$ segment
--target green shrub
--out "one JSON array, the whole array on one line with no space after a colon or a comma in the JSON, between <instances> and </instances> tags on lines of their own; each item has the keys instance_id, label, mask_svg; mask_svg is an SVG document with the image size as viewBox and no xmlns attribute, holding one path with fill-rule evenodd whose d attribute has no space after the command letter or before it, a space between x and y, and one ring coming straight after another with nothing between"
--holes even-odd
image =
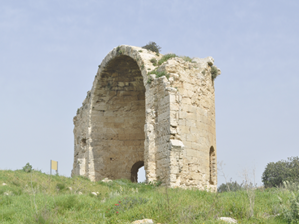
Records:
<instances>
[{"instance_id":1,"label":"green shrub","mask_svg":"<svg viewBox=\"0 0 299 224\"><path fill-rule=\"evenodd\" d=\"M147 81L147 84L151 84L151 83L153 80L150 76Z\"/></svg>"},{"instance_id":2,"label":"green shrub","mask_svg":"<svg viewBox=\"0 0 299 224\"><path fill-rule=\"evenodd\" d=\"M243 184L238 184L237 181L233 182L234 181L229 181L231 182L223 183L219 186L217 190L219 193L231 191L235 192L243 189Z\"/></svg>"},{"instance_id":3,"label":"green shrub","mask_svg":"<svg viewBox=\"0 0 299 224\"><path fill-rule=\"evenodd\" d=\"M160 71L162 72L157 72L156 74L156 78L163 77L161 76L166 76L168 80L169 78L169 74L164 71Z\"/></svg>"},{"instance_id":4,"label":"green shrub","mask_svg":"<svg viewBox=\"0 0 299 224\"><path fill-rule=\"evenodd\" d=\"M28 163L23 167L23 171L27 172L28 173L32 171L32 166Z\"/></svg>"},{"instance_id":5,"label":"green shrub","mask_svg":"<svg viewBox=\"0 0 299 224\"><path fill-rule=\"evenodd\" d=\"M283 217L288 223L295 224L299 224L299 191L295 192L291 192L291 194L286 204L284 204L281 198L279 198L281 203L282 213Z\"/></svg>"},{"instance_id":6,"label":"green shrub","mask_svg":"<svg viewBox=\"0 0 299 224\"><path fill-rule=\"evenodd\" d=\"M179 57L175 54L168 54L164 55L158 62L158 65L160 65L166 61L172 58L177 57Z\"/></svg>"},{"instance_id":7,"label":"green shrub","mask_svg":"<svg viewBox=\"0 0 299 224\"><path fill-rule=\"evenodd\" d=\"M124 53L124 52L119 45L116 50L116 54L119 55L123 55Z\"/></svg>"},{"instance_id":8,"label":"green shrub","mask_svg":"<svg viewBox=\"0 0 299 224\"><path fill-rule=\"evenodd\" d=\"M187 62L192 62L192 59L190 57L186 56L181 56L182 59Z\"/></svg>"},{"instance_id":9,"label":"green shrub","mask_svg":"<svg viewBox=\"0 0 299 224\"><path fill-rule=\"evenodd\" d=\"M163 77L161 76L166 76L168 80L169 78L169 74L164 71L159 71L161 72L157 71L157 69L154 70L148 73L150 75L151 74L155 74L156 76L156 78Z\"/></svg>"},{"instance_id":10,"label":"green shrub","mask_svg":"<svg viewBox=\"0 0 299 224\"><path fill-rule=\"evenodd\" d=\"M157 64L157 60L154 58L153 57L150 61L155 67Z\"/></svg>"},{"instance_id":11,"label":"green shrub","mask_svg":"<svg viewBox=\"0 0 299 224\"><path fill-rule=\"evenodd\" d=\"M268 163L262 176L262 181L264 185L266 188L271 187L277 187L283 185L283 182L286 181L294 183L299 182L299 174L298 176L299 170L299 157L291 157L286 161L282 160L275 163L273 162Z\"/></svg>"},{"instance_id":12,"label":"green shrub","mask_svg":"<svg viewBox=\"0 0 299 224\"><path fill-rule=\"evenodd\" d=\"M57 201L57 204L60 210L69 210L75 207L78 207L79 205L79 203L76 195L69 195L71 196L64 197Z\"/></svg>"},{"instance_id":13,"label":"green shrub","mask_svg":"<svg viewBox=\"0 0 299 224\"><path fill-rule=\"evenodd\" d=\"M149 42L148 44L142 47L143 48L157 53L158 54L160 53L161 47L154 42Z\"/></svg>"},{"instance_id":14,"label":"green shrub","mask_svg":"<svg viewBox=\"0 0 299 224\"><path fill-rule=\"evenodd\" d=\"M216 66L212 66L211 69L212 80L216 80L215 79L218 75L218 70Z\"/></svg>"},{"instance_id":15,"label":"green shrub","mask_svg":"<svg viewBox=\"0 0 299 224\"><path fill-rule=\"evenodd\" d=\"M64 183L57 183L56 185L56 189L58 189L60 191L64 190L66 186L65 185Z\"/></svg>"}]
</instances>

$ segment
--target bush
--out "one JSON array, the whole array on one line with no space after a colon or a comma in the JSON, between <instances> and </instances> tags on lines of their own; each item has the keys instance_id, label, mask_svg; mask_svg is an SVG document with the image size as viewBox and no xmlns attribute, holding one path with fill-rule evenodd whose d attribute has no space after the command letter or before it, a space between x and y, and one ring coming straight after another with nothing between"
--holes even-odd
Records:
<instances>
[{"instance_id":1,"label":"bush","mask_svg":"<svg viewBox=\"0 0 299 224\"><path fill-rule=\"evenodd\" d=\"M142 47L143 48L157 53L158 54L160 53L161 47L156 44L155 42L149 42L148 44Z\"/></svg>"},{"instance_id":2,"label":"bush","mask_svg":"<svg viewBox=\"0 0 299 224\"><path fill-rule=\"evenodd\" d=\"M284 204L282 199L279 196L279 198L281 205L282 210L282 214L285 220L289 223L295 223L299 224L299 186L298 184L294 184L287 182L283 182L284 186L284 188L290 192L290 195L288 200L286 204Z\"/></svg>"},{"instance_id":3,"label":"bush","mask_svg":"<svg viewBox=\"0 0 299 224\"><path fill-rule=\"evenodd\" d=\"M156 76L156 78L163 77L161 76L166 76L168 80L169 78L169 74L164 71L157 71L157 69L154 70L148 73L150 75L151 74L155 74ZM151 79L150 83L152 81Z\"/></svg>"},{"instance_id":4,"label":"bush","mask_svg":"<svg viewBox=\"0 0 299 224\"><path fill-rule=\"evenodd\" d=\"M28 173L32 171L32 166L28 163L23 167L23 171L27 172Z\"/></svg>"},{"instance_id":5,"label":"bush","mask_svg":"<svg viewBox=\"0 0 299 224\"><path fill-rule=\"evenodd\" d=\"M193 63L192 58L191 58L188 56L181 56L181 57L184 61Z\"/></svg>"},{"instance_id":6,"label":"bush","mask_svg":"<svg viewBox=\"0 0 299 224\"><path fill-rule=\"evenodd\" d=\"M275 163L273 162L268 163L262 176L262 181L264 185L266 188L271 187L277 187L282 185L284 181L287 181L293 183L299 182L299 175L298 177L299 169L299 157L291 157L286 161L282 160Z\"/></svg>"},{"instance_id":7,"label":"bush","mask_svg":"<svg viewBox=\"0 0 299 224\"><path fill-rule=\"evenodd\" d=\"M66 188L65 184L61 183L57 183L56 185L56 189L60 191L64 190Z\"/></svg>"},{"instance_id":8,"label":"bush","mask_svg":"<svg viewBox=\"0 0 299 224\"><path fill-rule=\"evenodd\" d=\"M60 211L62 212L64 210L69 210L75 207L78 208L76 207L80 208L80 204L76 196L77 195L70 195L72 196L67 196L62 198L56 202L57 206L58 206Z\"/></svg>"},{"instance_id":9,"label":"bush","mask_svg":"<svg viewBox=\"0 0 299 224\"><path fill-rule=\"evenodd\" d=\"M150 61L155 67L157 64L157 60L154 58L153 57Z\"/></svg>"},{"instance_id":10,"label":"bush","mask_svg":"<svg viewBox=\"0 0 299 224\"><path fill-rule=\"evenodd\" d=\"M242 190L243 188L243 184L239 184L235 181L236 182L229 181L231 182L223 183L218 187L217 191L220 193L231 191L235 192L236 191Z\"/></svg>"},{"instance_id":11,"label":"bush","mask_svg":"<svg viewBox=\"0 0 299 224\"><path fill-rule=\"evenodd\" d=\"M168 54L164 55L158 62L158 65L160 65L166 61L172 58L177 57L179 57L175 54Z\"/></svg>"},{"instance_id":12,"label":"bush","mask_svg":"<svg viewBox=\"0 0 299 224\"><path fill-rule=\"evenodd\" d=\"M218 70L216 66L212 66L211 69L212 80L216 80L215 79L218 75Z\"/></svg>"}]
</instances>

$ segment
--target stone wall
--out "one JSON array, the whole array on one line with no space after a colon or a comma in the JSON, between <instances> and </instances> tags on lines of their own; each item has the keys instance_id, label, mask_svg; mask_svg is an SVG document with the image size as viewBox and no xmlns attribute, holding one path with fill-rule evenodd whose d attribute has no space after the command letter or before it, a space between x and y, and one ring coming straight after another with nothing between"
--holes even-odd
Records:
<instances>
[{"instance_id":1,"label":"stone wall","mask_svg":"<svg viewBox=\"0 0 299 224\"><path fill-rule=\"evenodd\" d=\"M100 65L92 87L74 119L75 126L74 131L75 140L74 161L72 175L82 175L96 181L107 177L111 179L127 178L137 182L137 170L144 165L146 172L147 181L159 181L172 187L194 188L216 190L217 184L215 116L214 83L211 74L211 69L214 63L211 57L203 59L196 58L190 63L179 57L171 58L160 66L154 66L150 59L160 60L162 56L150 51L137 47L122 45L114 49L108 54ZM168 76L157 77L149 72L155 69L160 72L164 71Z\"/></svg>"}]
</instances>

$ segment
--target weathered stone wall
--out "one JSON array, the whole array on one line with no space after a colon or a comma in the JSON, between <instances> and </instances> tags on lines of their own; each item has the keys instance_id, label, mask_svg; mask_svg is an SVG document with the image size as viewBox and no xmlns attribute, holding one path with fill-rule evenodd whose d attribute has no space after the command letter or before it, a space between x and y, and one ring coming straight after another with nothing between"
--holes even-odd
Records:
<instances>
[{"instance_id":1,"label":"weathered stone wall","mask_svg":"<svg viewBox=\"0 0 299 224\"><path fill-rule=\"evenodd\" d=\"M93 86L74 118L75 153L72 175L81 175L86 176L93 180L99 180L107 177L111 179L126 178L136 182L138 168L144 165L146 172L147 181L159 181L172 187L194 188L216 190L217 182L216 152L215 119L214 84L211 74L212 58L198 59L188 62L178 57L170 59L157 68L150 60L154 58L158 60L163 56L141 48L122 45L114 49L108 54L99 67ZM158 77L147 74L154 69L168 73L169 77Z\"/></svg>"}]
</instances>

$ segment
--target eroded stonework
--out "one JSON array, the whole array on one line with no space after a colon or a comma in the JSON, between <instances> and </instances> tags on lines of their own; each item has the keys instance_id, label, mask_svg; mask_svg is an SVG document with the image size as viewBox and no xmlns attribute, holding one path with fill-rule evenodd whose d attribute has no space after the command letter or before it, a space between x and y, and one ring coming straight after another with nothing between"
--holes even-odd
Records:
<instances>
[{"instance_id":1,"label":"eroded stonework","mask_svg":"<svg viewBox=\"0 0 299 224\"><path fill-rule=\"evenodd\" d=\"M154 58L158 61L162 56L142 48L123 45L112 50L105 58L100 65L92 87L74 119L75 148L72 175L83 175L96 182L104 178L115 179L125 178L137 182L137 170L144 165L146 173L147 182L159 181L171 187L194 188L216 191L217 187L216 146L214 83L211 73L214 60L210 57L204 59L194 58L192 62L188 62L179 57L172 58L157 67L150 60ZM156 69L170 76L157 77L149 72Z\"/></svg>"}]
</instances>

